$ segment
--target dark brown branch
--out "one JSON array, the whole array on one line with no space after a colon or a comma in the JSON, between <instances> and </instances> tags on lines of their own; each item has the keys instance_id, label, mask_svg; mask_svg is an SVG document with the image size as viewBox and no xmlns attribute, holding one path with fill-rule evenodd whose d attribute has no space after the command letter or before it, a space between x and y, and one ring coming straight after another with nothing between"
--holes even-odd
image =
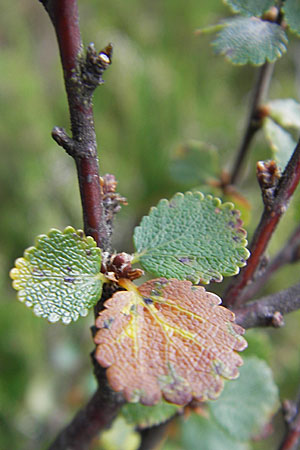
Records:
<instances>
[{"instance_id":1,"label":"dark brown branch","mask_svg":"<svg viewBox=\"0 0 300 450\"><path fill-rule=\"evenodd\" d=\"M284 415L286 426L286 432L284 437L278 450L297 450L300 440L300 396L298 393L298 397L295 403L289 402L285 402L285 405L283 405Z\"/></svg>"},{"instance_id":2,"label":"dark brown branch","mask_svg":"<svg viewBox=\"0 0 300 450\"><path fill-rule=\"evenodd\" d=\"M247 286L243 291L240 297L243 302L248 299L253 298L256 293L262 288L273 274L282 267L288 264L294 263L300 260L300 226L298 226L293 233L286 244L278 253L274 258L259 275L255 277L254 281Z\"/></svg>"},{"instance_id":3,"label":"dark brown branch","mask_svg":"<svg viewBox=\"0 0 300 450\"><path fill-rule=\"evenodd\" d=\"M110 230L105 218L105 214L99 176L99 171L96 139L92 106L92 97L94 88L103 82L101 77L102 73L111 62L111 45L97 55L93 46L89 47L85 59L82 45L79 27L78 7L76 0L41 0L49 15L54 26L59 46L69 107L72 133L72 138L68 137L63 129L55 127L52 133L54 138L74 159L76 164L80 189L85 233L94 237L99 247L106 250L110 248Z\"/></svg>"},{"instance_id":4,"label":"dark brown branch","mask_svg":"<svg viewBox=\"0 0 300 450\"><path fill-rule=\"evenodd\" d=\"M267 62L260 68L252 96L249 116L247 122L244 134L239 148L237 152L237 156L235 161L233 167L228 183L232 184L236 183L240 175L242 165L246 157L252 141L257 131L261 128L262 118L260 107L262 103L267 95L269 88L269 86L272 76L274 65Z\"/></svg>"},{"instance_id":5,"label":"dark brown branch","mask_svg":"<svg viewBox=\"0 0 300 450\"><path fill-rule=\"evenodd\" d=\"M165 436L169 425L171 421L172 421L174 417L172 417L172 418L165 422L155 426L141 430L140 432L141 438L141 442L139 447L138 450L151 450L157 447L158 445L162 440Z\"/></svg>"},{"instance_id":6,"label":"dark brown branch","mask_svg":"<svg viewBox=\"0 0 300 450\"><path fill-rule=\"evenodd\" d=\"M116 183L112 175L100 180L96 140L92 104L92 98L95 88L103 83L102 74L111 62L112 48L110 44L98 54L92 44L87 49L86 56L84 53L80 33L77 0L40 0L48 13L54 26L58 42L63 70L65 84L68 100L71 124L72 137L68 136L64 129L57 127L52 130L52 135L56 142L65 149L74 160L76 164L81 197L85 233L92 236L102 250L109 251L113 215L117 212L120 203L125 201L114 192ZM105 371L93 359L96 376L99 388L84 408L78 412L73 420L60 434L50 448L54 450L77 450L88 449L93 438L104 428L109 426L124 402L123 397L110 389L106 382ZM97 313L106 298L107 289L103 289L102 297L95 309Z\"/></svg>"},{"instance_id":7,"label":"dark brown branch","mask_svg":"<svg viewBox=\"0 0 300 450\"><path fill-rule=\"evenodd\" d=\"M236 317L236 323L247 329L247 328L271 326L276 327L283 325L282 316L289 313L300 309L300 283L298 284L275 294L269 295L247 304L239 308L234 308L233 311Z\"/></svg>"},{"instance_id":8,"label":"dark brown branch","mask_svg":"<svg viewBox=\"0 0 300 450\"><path fill-rule=\"evenodd\" d=\"M256 230L250 247L251 255L247 264L233 280L223 297L223 302L228 306L238 306L246 300L241 295L244 288L250 283L256 270L258 269L261 259L281 217L287 209L289 201L295 190L300 180L300 141L299 141L274 192L272 203L269 198L265 206L260 222Z\"/></svg>"},{"instance_id":9,"label":"dark brown branch","mask_svg":"<svg viewBox=\"0 0 300 450\"><path fill-rule=\"evenodd\" d=\"M115 396L114 401L109 391L107 392L102 388L98 389L84 408L78 412L72 421L58 436L49 448L49 450L89 450L91 441L98 435L100 429L102 430L110 426L112 421L118 413L120 407L124 402L120 397Z\"/></svg>"}]
</instances>

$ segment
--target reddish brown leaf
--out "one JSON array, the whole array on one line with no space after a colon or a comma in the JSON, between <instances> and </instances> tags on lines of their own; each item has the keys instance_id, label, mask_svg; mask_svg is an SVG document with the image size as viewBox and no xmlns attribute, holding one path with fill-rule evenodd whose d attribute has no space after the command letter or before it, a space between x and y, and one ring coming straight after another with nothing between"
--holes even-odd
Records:
<instances>
[{"instance_id":1,"label":"reddish brown leaf","mask_svg":"<svg viewBox=\"0 0 300 450\"><path fill-rule=\"evenodd\" d=\"M191 282L172 279L159 278L145 283L138 288L128 280L119 283L129 290L117 292L112 298L105 302L106 309L102 311L96 321L96 325L99 329L95 337L96 348L96 358L100 365L107 368L107 378L114 391L122 391L126 400L132 402L139 401L146 405L152 405L158 402L162 396L168 401L180 405L188 404L193 398L199 401L217 398L223 387L223 377L229 379L238 377L238 368L242 363L242 358L235 352L243 350L248 345L242 335L244 330L234 323L234 313L219 305L221 299L214 294L207 292L203 287L193 286Z\"/></svg>"}]
</instances>

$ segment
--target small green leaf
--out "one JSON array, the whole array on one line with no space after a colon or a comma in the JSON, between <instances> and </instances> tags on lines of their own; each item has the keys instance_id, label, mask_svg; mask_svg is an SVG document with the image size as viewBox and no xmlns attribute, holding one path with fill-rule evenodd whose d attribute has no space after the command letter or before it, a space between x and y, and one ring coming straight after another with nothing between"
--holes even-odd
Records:
<instances>
[{"instance_id":1,"label":"small green leaf","mask_svg":"<svg viewBox=\"0 0 300 450\"><path fill-rule=\"evenodd\" d=\"M185 450L193 450L196 448L208 450L249 450L249 446L245 443L237 441L232 437L216 423L212 417L208 418L194 414L182 426L181 448Z\"/></svg>"},{"instance_id":2,"label":"small green leaf","mask_svg":"<svg viewBox=\"0 0 300 450\"><path fill-rule=\"evenodd\" d=\"M273 120L269 118L265 118L263 126L266 138L269 142L271 148L273 152L273 157L276 162L281 170L285 170L284 169L292 154L297 144L290 133L282 128L282 127L276 124Z\"/></svg>"},{"instance_id":3,"label":"small green leaf","mask_svg":"<svg viewBox=\"0 0 300 450\"><path fill-rule=\"evenodd\" d=\"M140 225L135 228L134 241L137 252L135 256L135 261L139 260L144 269L157 275L169 278L175 277L180 280L188 279L194 283L208 283L212 280L221 282L222 276L230 276L238 273L240 267L244 266L249 255L249 251L245 248L247 244L245 230L242 229L238 211L234 210L234 205L230 203L223 203L210 195L204 196L201 192L189 193L184 194L178 193L169 201L164 199L159 202L158 206L151 209L149 215L143 218Z\"/></svg>"},{"instance_id":4,"label":"small green leaf","mask_svg":"<svg viewBox=\"0 0 300 450\"><path fill-rule=\"evenodd\" d=\"M247 440L259 434L263 428L270 420L279 404L278 389L273 379L271 370L265 362L254 357L243 360L244 364L240 371L240 376L234 383L227 383L222 394L218 400L210 403L210 409L216 421L233 437L238 440Z\"/></svg>"},{"instance_id":5,"label":"small green leaf","mask_svg":"<svg viewBox=\"0 0 300 450\"><path fill-rule=\"evenodd\" d=\"M9 274L13 280L13 286L18 292L18 299L28 307L33 308L33 312L38 316L45 318L50 322L56 322L60 319L64 324L68 324L73 320L77 320L79 316L86 316L89 310L97 301L100 297L102 289L102 282L103 276L100 272L101 260L101 251L92 237L85 237L84 232L68 227L62 232L53 228L47 235L41 235L37 237L35 247L28 248L24 253L24 257L16 259L15 266Z\"/></svg>"},{"instance_id":6,"label":"small green leaf","mask_svg":"<svg viewBox=\"0 0 300 450\"><path fill-rule=\"evenodd\" d=\"M216 39L212 42L216 52L223 55L234 64L242 65L249 62L255 65L262 65L266 61L273 62L279 58L286 50L286 46L288 42L287 36L282 28L277 24L261 20L255 17L249 18L237 18L226 21L226 26L218 33Z\"/></svg>"},{"instance_id":7,"label":"small green leaf","mask_svg":"<svg viewBox=\"0 0 300 450\"><path fill-rule=\"evenodd\" d=\"M208 178L216 177L219 170L219 156L215 147L205 143L197 141L189 141L187 144L181 147L172 161L171 160L170 171L171 175L177 182L189 185L190 186L206 182Z\"/></svg>"},{"instance_id":8,"label":"small green leaf","mask_svg":"<svg viewBox=\"0 0 300 450\"><path fill-rule=\"evenodd\" d=\"M275 0L223 0L232 10L234 12L240 13L247 16L262 16L264 12L266 12L270 7L274 5Z\"/></svg>"},{"instance_id":9,"label":"small green leaf","mask_svg":"<svg viewBox=\"0 0 300 450\"><path fill-rule=\"evenodd\" d=\"M291 31L300 36L300 5L299 0L285 0L284 4L283 5L284 18L287 24Z\"/></svg>"},{"instance_id":10,"label":"small green leaf","mask_svg":"<svg viewBox=\"0 0 300 450\"><path fill-rule=\"evenodd\" d=\"M146 406L139 403L128 403L123 406L121 410L121 414L122 414L128 423L133 424L141 428L146 428L154 426L164 422L176 414L181 408L176 405L171 404L162 400L157 404L153 406Z\"/></svg>"},{"instance_id":11,"label":"small green leaf","mask_svg":"<svg viewBox=\"0 0 300 450\"><path fill-rule=\"evenodd\" d=\"M268 102L266 106L268 107L269 111L269 116L273 118L277 123L283 127L289 128L293 128L300 129L300 103L299 103L293 99L279 99Z\"/></svg>"}]
</instances>

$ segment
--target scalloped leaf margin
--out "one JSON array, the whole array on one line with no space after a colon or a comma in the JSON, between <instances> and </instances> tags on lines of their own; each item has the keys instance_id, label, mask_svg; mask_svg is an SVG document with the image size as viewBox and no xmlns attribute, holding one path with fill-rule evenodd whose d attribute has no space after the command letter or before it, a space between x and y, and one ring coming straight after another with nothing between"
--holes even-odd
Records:
<instances>
[{"instance_id":1,"label":"scalloped leaf margin","mask_svg":"<svg viewBox=\"0 0 300 450\"><path fill-rule=\"evenodd\" d=\"M100 272L101 262L101 251L92 237L86 237L82 230L76 230L72 227L68 227L62 232L56 229L51 229L47 235L41 235L36 238L35 246L25 250L23 257L16 260L15 267L9 273L13 281L12 285L18 292L18 299L28 307L33 309L34 315L45 318L52 323L60 320L65 324L75 321L81 316L86 316L89 309L99 300L102 290L102 282L103 276Z\"/></svg>"},{"instance_id":2,"label":"scalloped leaf margin","mask_svg":"<svg viewBox=\"0 0 300 450\"><path fill-rule=\"evenodd\" d=\"M249 63L256 65L261 65L268 61L273 62L280 58L286 50L288 39L283 29L277 24L262 20L255 17L240 17L226 21L223 28L221 30L212 44L217 54L221 54L232 63L238 65L243 65Z\"/></svg>"},{"instance_id":3,"label":"scalloped leaf margin","mask_svg":"<svg viewBox=\"0 0 300 450\"><path fill-rule=\"evenodd\" d=\"M221 301L219 297L198 286L193 286L191 282L160 278L146 282L138 288L128 280L120 280L120 285L128 290L117 292L104 304L105 308L96 319L97 332L94 338L96 346L95 358L101 366L107 369L106 373L108 381L113 390L123 393L125 399L129 402L137 402L151 406L161 401L162 397L168 402L183 406L189 403L193 398L200 402L217 398L223 389L224 379L233 379L238 377L238 368L243 362L238 352L246 349L247 343L242 336L244 329L234 323L235 316L231 311L219 305Z\"/></svg>"},{"instance_id":4,"label":"scalloped leaf margin","mask_svg":"<svg viewBox=\"0 0 300 450\"><path fill-rule=\"evenodd\" d=\"M165 199L161 200L156 207L151 208L149 215L143 218L140 225L134 230L134 243L137 251L134 257L135 262L139 261L145 270L158 276L169 278L174 277L180 280L190 280L195 284L200 283L208 283L212 281L222 281L223 276L231 276L237 274L240 267L244 266L250 254L247 248L246 231L241 227L242 223L239 211L235 210L232 203L222 203L221 200L210 195L205 196L199 192L187 192L186 194L178 193L169 202Z\"/></svg>"}]
</instances>

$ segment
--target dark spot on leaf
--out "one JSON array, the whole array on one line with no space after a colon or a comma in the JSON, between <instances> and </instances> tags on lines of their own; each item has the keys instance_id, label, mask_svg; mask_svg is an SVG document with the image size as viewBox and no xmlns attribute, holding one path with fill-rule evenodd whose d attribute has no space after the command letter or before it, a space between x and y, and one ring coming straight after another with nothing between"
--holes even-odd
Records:
<instances>
[{"instance_id":1,"label":"dark spot on leaf","mask_svg":"<svg viewBox=\"0 0 300 450\"><path fill-rule=\"evenodd\" d=\"M133 304L132 306L131 304L130 311L130 312L135 313L136 313L137 309L135 304Z\"/></svg>"},{"instance_id":2,"label":"dark spot on leaf","mask_svg":"<svg viewBox=\"0 0 300 450\"><path fill-rule=\"evenodd\" d=\"M235 223L233 221L229 221L227 225L232 228L235 228Z\"/></svg>"},{"instance_id":3,"label":"dark spot on leaf","mask_svg":"<svg viewBox=\"0 0 300 450\"><path fill-rule=\"evenodd\" d=\"M72 267L67 266L66 269L69 271L73 270L70 268Z\"/></svg>"},{"instance_id":4,"label":"dark spot on leaf","mask_svg":"<svg viewBox=\"0 0 300 450\"><path fill-rule=\"evenodd\" d=\"M73 283L75 281L74 278L69 277L65 277L64 280L66 282Z\"/></svg>"},{"instance_id":5,"label":"dark spot on leaf","mask_svg":"<svg viewBox=\"0 0 300 450\"><path fill-rule=\"evenodd\" d=\"M154 301L150 298L143 297L143 300L145 304L152 304L153 302Z\"/></svg>"},{"instance_id":6,"label":"dark spot on leaf","mask_svg":"<svg viewBox=\"0 0 300 450\"><path fill-rule=\"evenodd\" d=\"M191 262L189 258L183 257L182 258L178 258L178 261L184 264L189 264Z\"/></svg>"},{"instance_id":7,"label":"dark spot on leaf","mask_svg":"<svg viewBox=\"0 0 300 450\"><path fill-rule=\"evenodd\" d=\"M241 239L239 237L235 235L234 237L233 235L233 239L236 243L237 242Z\"/></svg>"},{"instance_id":8,"label":"dark spot on leaf","mask_svg":"<svg viewBox=\"0 0 300 450\"><path fill-rule=\"evenodd\" d=\"M89 249L86 250L86 255L89 256L91 255L91 250Z\"/></svg>"},{"instance_id":9,"label":"dark spot on leaf","mask_svg":"<svg viewBox=\"0 0 300 450\"><path fill-rule=\"evenodd\" d=\"M108 329L110 329L112 322L113 324L114 318L110 318L106 320L104 320L104 324L103 328Z\"/></svg>"}]
</instances>

